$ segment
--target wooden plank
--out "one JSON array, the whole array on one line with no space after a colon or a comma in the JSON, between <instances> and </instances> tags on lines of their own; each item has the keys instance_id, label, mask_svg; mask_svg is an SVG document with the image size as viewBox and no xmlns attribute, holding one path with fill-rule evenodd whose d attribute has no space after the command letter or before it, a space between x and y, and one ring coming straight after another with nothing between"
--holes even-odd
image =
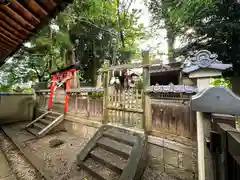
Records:
<instances>
[{"instance_id":1,"label":"wooden plank","mask_svg":"<svg viewBox=\"0 0 240 180\"><path fill-rule=\"evenodd\" d=\"M2 12L0 12L0 19L8 24L14 29L16 29L19 33L24 35L26 36L30 34L31 32L23 28L20 24L16 22L12 19Z\"/></svg>"},{"instance_id":2,"label":"wooden plank","mask_svg":"<svg viewBox=\"0 0 240 180\"><path fill-rule=\"evenodd\" d=\"M26 29L30 31L34 29L35 27L27 21L21 16L13 10L7 6L1 5L0 4L0 9L4 10L5 12L6 13L14 20L20 24Z\"/></svg>"},{"instance_id":3,"label":"wooden plank","mask_svg":"<svg viewBox=\"0 0 240 180\"><path fill-rule=\"evenodd\" d=\"M9 37L15 41L19 43L21 43L23 40L11 33L1 27L0 28L0 33L1 33Z\"/></svg>"},{"instance_id":4,"label":"wooden plank","mask_svg":"<svg viewBox=\"0 0 240 180\"><path fill-rule=\"evenodd\" d=\"M63 114L58 117L47 126L38 133L38 136L41 137L45 135L50 131L54 128L52 127L56 127L59 123L60 124L64 118L64 115Z\"/></svg>"},{"instance_id":5,"label":"wooden plank","mask_svg":"<svg viewBox=\"0 0 240 180\"><path fill-rule=\"evenodd\" d=\"M34 0L29 0L25 1L27 5L27 7L40 17L40 19L46 18L45 17L49 14Z\"/></svg>"},{"instance_id":6,"label":"wooden plank","mask_svg":"<svg viewBox=\"0 0 240 180\"><path fill-rule=\"evenodd\" d=\"M56 6L56 4L54 0L37 0L38 3L42 5L43 5L43 7L49 11L52 11Z\"/></svg>"},{"instance_id":7,"label":"wooden plank","mask_svg":"<svg viewBox=\"0 0 240 180\"><path fill-rule=\"evenodd\" d=\"M36 119L27 125L26 128L30 127L32 125L36 122L43 118L45 116L50 112L48 111L44 113Z\"/></svg>"},{"instance_id":8,"label":"wooden plank","mask_svg":"<svg viewBox=\"0 0 240 180\"><path fill-rule=\"evenodd\" d=\"M108 106L107 109L112 110L118 111L122 111L132 113L143 113L143 110L138 109L134 108L121 108L113 106Z\"/></svg>"},{"instance_id":9,"label":"wooden plank","mask_svg":"<svg viewBox=\"0 0 240 180\"><path fill-rule=\"evenodd\" d=\"M4 28L11 33L15 35L15 36L21 38L19 39L24 39L27 37L25 36L20 33L14 28L13 28L8 24L1 20L0 21L0 26Z\"/></svg>"},{"instance_id":10,"label":"wooden plank","mask_svg":"<svg viewBox=\"0 0 240 180\"><path fill-rule=\"evenodd\" d=\"M40 20L31 12L27 9L21 4L16 0L12 0L10 4L10 7L16 12L20 15L26 20L32 24L34 26L35 26L40 23Z\"/></svg>"},{"instance_id":11,"label":"wooden plank","mask_svg":"<svg viewBox=\"0 0 240 180\"><path fill-rule=\"evenodd\" d=\"M2 45L4 44L0 42L0 49L3 51L10 52L11 51L8 46L7 48L6 45Z\"/></svg>"},{"instance_id":12,"label":"wooden plank","mask_svg":"<svg viewBox=\"0 0 240 180\"><path fill-rule=\"evenodd\" d=\"M18 45L18 43L14 41L5 35L1 33L0 32L0 37L3 39L0 39L1 41L5 43L14 48Z\"/></svg>"},{"instance_id":13,"label":"wooden plank","mask_svg":"<svg viewBox=\"0 0 240 180\"><path fill-rule=\"evenodd\" d=\"M12 48L13 50L16 46L17 45L12 45L12 44L8 42L7 43L5 39L0 39L0 44L4 49L12 51Z\"/></svg>"}]
</instances>

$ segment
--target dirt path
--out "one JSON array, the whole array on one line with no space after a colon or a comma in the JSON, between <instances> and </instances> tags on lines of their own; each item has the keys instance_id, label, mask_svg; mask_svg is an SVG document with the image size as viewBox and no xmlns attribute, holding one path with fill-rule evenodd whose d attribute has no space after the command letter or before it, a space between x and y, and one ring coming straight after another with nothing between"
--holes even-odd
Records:
<instances>
[{"instance_id":1,"label":"dirt path","mask_svg":"<svg viewBox=\"0 0 240 180\"><path fill-rule=\"evenodd\" d=\"M21 153L18 149L6 135L1 131L0 132L0 149L2 150L6 157L9 163L9 164L17 178L19 179L17 180L45 180L44 178L40 176L39 172L31 165Z\"/></svg>"}]
</instances>

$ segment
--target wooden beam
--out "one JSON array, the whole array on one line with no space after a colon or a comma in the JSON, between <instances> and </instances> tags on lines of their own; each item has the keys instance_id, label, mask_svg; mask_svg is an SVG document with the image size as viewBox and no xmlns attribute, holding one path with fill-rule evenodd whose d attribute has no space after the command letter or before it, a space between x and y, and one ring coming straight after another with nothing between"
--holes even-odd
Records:
<instances>
[{"instance_id":1,"label":"wooden beam","mask_svg":"<svg viewBox=\"0 0 240 180\"><path fill-rule=\"evenodd\" d=\"M0 41L0 47L4 48L5 49L12 49L14 47L7 45L7 44Z\"/></svg>"},{"instance_id":2,"label":"wooden beam","mask_svg":"<svg viewBox=\"0 0 240 180\"><path fill-rule=\"evenodd\" d=\"M12 28L18 30L19 32L20 33L26 36L30 34L31 32L23 28L20 24L16 22L12 19L2 12L0 12L0 19L11 26Z\"/></svg>"},{"instance_id":3,"label":"wooden beam","mask_svg":"<svg viewBox=\"0 0 240 180\"><path fill-rule=\"evenodd\" d=\"M51 11L57 6L54 0L37 0L38 3L44 6L45 10L46 8L48 12Z\"/></svg>"},{"instance_id":4,"label":"wooden beam","mask_svg":"<svg viewBox=\"0 0 240 180\"><path fill-rule=\"evenodd\" d=\"M10 7L16 12L29 22L34 26L35 26L40 23L40 20L31 12L27 9L21 4L16 0L12 0L10 4Z\"/></svg>"},{"instance_id":5,"label":"wooden beam","mask_svg":"<svg viewBox=\"0 0 240 180\"><path fill-rule=\"evenodd\" d=\"M48 14L35 0L25 0L26 4L27 4L28 8L37 14L40 18L41 19L45 18Z\"/></svg>"},{"instance_id":6,"label":"wooden beam","mask_svg":"<svg viewBox=\"0 0 240 180\"><path fill-rule=\"evenodd\" d=\"M1 43L6 47L12 49L16 47L16 45L10 43L10 42L3 38L2 39L0 35L0 43Z\"/></svg>"},{"instance_id":7,"label":"wooden beam","mask_svg":"<svg viewBox=\"0 0 240 180\"><path fill-rule=\"evenodd\" d=\"M13 40L19 42L17 43L21 43L23 40L16 36L12 34L6 30L4 29L0 26L0 33L1 33L5 35Z\"/></svg>"},{"instance_id":8,"label":"wooden beam","mask_svg":"<svg viewBox=\"0 0 240 180\"><path fill-rule=\"evenodd\" d=\"M18 43L9 38L5 35L1 33L0 34L1 39L4 39L6 44L7 42L8 44L13 46L13 48L15 44L16 46L20 43Z\"/></svg>"},{"instance_id":9,"label":"wooden beam","mask_svg":"<svg viewBox=\"0 0 240 180\"><path fill-rule=\"evenodd\" d=\"M2 55L6 55L12 51L7 51L0 48L0 52L2 52Z\"/></svg>"},{"instance_id":10,"label":"wooden beam","mask_svg":"<svg viewBox=\"0 0 240 180\"><path fill-rule=\"evenodd\" d=\"M20 24L26 29L30 31L34 29L35 27L27 21L21 16L13 10L7 6L5 5L0 5L0 9L4 10L10 17Z\"/></svg>"},{"instance_id":11,"label":"wooden beam","mask_svg":"<svg viewBox=\"0 0 240 180\"><path fill-rule=\"evenodd\" d=\"M1 46L0 45L0 50L6 52L11 52L11 50L5 48Z\"/></svg>"},{"instance_id":12,"label":"wooden beam","mask_svg":"<svg viewBox=\"0 0 240 180\"><path fill-rule=\"evenodd\" d=\"M13 34L21 39L25 39L26 37L26 35L23 35L16 30L16 27L15 29L13 28L8 24L1 20L0 21L0 27L4 28L5 29L9 32Z\"/></svg>"}]
</instances>

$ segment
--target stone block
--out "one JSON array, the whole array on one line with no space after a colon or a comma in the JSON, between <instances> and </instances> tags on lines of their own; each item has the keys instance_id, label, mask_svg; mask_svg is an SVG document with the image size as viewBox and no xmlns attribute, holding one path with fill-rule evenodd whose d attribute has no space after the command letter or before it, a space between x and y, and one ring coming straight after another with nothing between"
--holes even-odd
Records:
<instances>
[{"instance_id":1,"label":"stone block","mask_svg":"<svg viewBox=\"0 0 240 180\"><path fill-rule=\"evenodd\" d=\"M165 164L171 165L177 167L179 167L179 153L176 151L175 151L168 149L165 148L163 152L164 152L163 155L164 160Z\"/></svg>"},{"instance_id":2,"label":"stone block","mask_svg":"<svg viewBox=\"0 0 240 180\"><path fill-rule=\"evenodd\" d=\"M183 169L175 167L168 165L165 164L165 173L171 176L181 180L195 180L195 173L187 171Z\"/></svg>"},{"instance_id":3,"label":"stone block","mask_svg":"<svg viewBox=\"0 0 240 180\"><path fill-rule=\"evenodd\" d=\"M163 147L162 147L155 145L149 143L148 146L148 152L149 156L151 156L161 160L163 160Z\"/></svg>"},{"instance_id":4,"label":"stone block","mask_svg":"<svg viewBox=\"0 0 240 180\"><path fill-rule=\"evenodd\" d=\"M182 153L180 153L179 158L179 167L184 169L187 170L194 172L197 172L197 160L195 156L189 156Z\"/></svg>"},{"instance_id":5,"label":"stone block","mask_svg":"<svg viewBox=\"0 0 240 180\"><path fill-rule=\"evenodd\" d=\"M95 133L96 133L97 129L98 128L87 126L86 125L88 133L87 134L88 137L86 137L90 139Z\"/></svg>"},{"instance_id":6,"label":"stone block","mask_svg":"<svg viewBox=\"0 0 240 180\"><path fill-rule=\"evenodd\" d=\"M155 157L150 156L148 162L149 160L148 165L151 169L158 171L163 172L164 172L164 161L159 159Z\"/></svg>"}]
</instances>

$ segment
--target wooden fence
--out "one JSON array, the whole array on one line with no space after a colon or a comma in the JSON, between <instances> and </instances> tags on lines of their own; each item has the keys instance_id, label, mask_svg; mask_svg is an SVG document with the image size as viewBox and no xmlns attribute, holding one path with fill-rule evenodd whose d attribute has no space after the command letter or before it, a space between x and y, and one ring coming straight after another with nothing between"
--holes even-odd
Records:
<instances>
[{"instance_id":1,"label":"wooden fence","mask_svg":"<svg viewBox=\"0 0 240 180\"><path fill-rule=\"evenodd\" d=\"M109 87L108 99L107 110L107 118L109 123L116 124L120 124L124 126L141 128L144 116L143 118L143 105L142 101L143 95L143 91L141 90L132 89L120 91L117 91L116 89Z\"/></svg>"},{"instance_id":2,"label":"wooden fence","mask_svg":"<svg viewBox=\"0 0 240 180\"><path fill-rule=\"evenodd\" d=\"M152 124L152 128L151 133L158 136L158 135L163 134L170 134L172 135L185 137L194 140L196 139L196 117L195 113L191 111L189 103L190 97L191 96L186 96L184 97L177 94L174 95L170 94L169 96L163 95L158 98L154 97L152 98L151 103Z\"/></svg>"},{"instance_id":3,"label":"wooden fence","mask_svg":"<svg viewBox=\"0 0 240 180\"><path fill-rule=\"evenodd\" d=\"M81 118L93 120L98 121L102 121L103 117L103 99L100 97L92 97L87 95L89 94L82 95L84 94L71 94L69 100L69 114Z\"/></svg>"},{"instance_id":4,"label":"wooden fence","mask_svg":"<svg viewBox=\"0 0 240 180\"><path fill-rule=\"evenodd\" d=\"M195 113L191 111L189 104L189 100L190 96L184 96L181 94L168 94L164 93L160 95L158 92L158 96L152 96L151 101L151 125L150 134L157 136L167 135L184 137L192 140L196 140L196 122ZM142 99L143 95L143 91L136 91L123 91L122 92L112 91L108 93L108 104L106 105L108 110L108 116L107 123L118 124L129 127L134 127L141 128L144 116L143 111L144 111ZM104 118L103 116L104 108L103 97L95 97L91 96L91 93L81 93L73 91L70 95L69 102L69 113L67 114L74 116L87 120L102 122L104 123ZM47 102L50 91L44 90L37 92L37 96L38 108L47 110Z\"/></svg>"},{"instance_id":5,"label":"wooden fence","mask_svg":"<svg viewBox=\"0 0 240 180\"><path fill-rule=\"evenodd\" d=\"M210 146L210 147L214 160L214 167L215 175L214 179L217 180L236 180L240 179L240 132L230 125L228 124L222 123L218 123L214 125L214 128L211 133Z\"/></svg>"}]
</instances>

